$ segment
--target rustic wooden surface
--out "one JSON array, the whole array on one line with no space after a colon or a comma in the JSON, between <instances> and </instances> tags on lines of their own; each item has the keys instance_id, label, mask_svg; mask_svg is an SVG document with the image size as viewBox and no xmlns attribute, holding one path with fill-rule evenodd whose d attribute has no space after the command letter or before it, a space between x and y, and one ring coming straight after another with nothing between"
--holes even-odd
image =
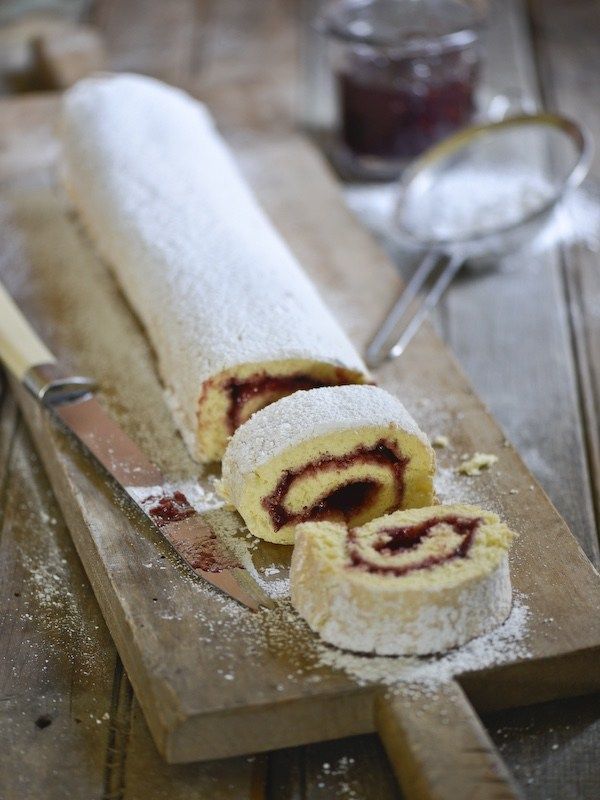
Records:
<instances>
[{"instance_id":1,"label":"rustic wooden surface","mask_svg":"<svg viewBox=\"0 0 600 800\"><path fill-rule=\"evenodd\" d=\"M597 498L598 430L594 413L598 405L598 256L579 248L546 257L526 279L503 275L462 282L452 292L439 317L442 327L482 395L489 403L593 558L597 553L592 507ZM116 67L156 73L172 81L204 87L205 97L223 105L220 116L235 125L235 113L259 126L287 127L302 95L289 83L296 73L297 41L293 31L298 10L291 3L199 3L175 1L168 4L99 2L91 19L105 31ZM490 49L516 70L510 87L521 87L526 97L539 101L540 76L545 100L581 117L598 130L594 59L597 64L598 11L592 2L533 3L534 36L529 36L527 10L518 2L496 4L495 47ZM586 699L506 713L489 719L490 731L532 799L596 797L600 778L595 750L600 728L599 700ZM397 795L377 741L367 736L347 741L296 749L270 757L267 785L270 797L293 798L344 797L389 798ZM97 794L132 797L147 793L148 764L157 762L138 728L128 735L111 734L120 747L116 780ZM9 443L14 440L15 414L5 400L3 407L3 487L10 469L19 483L30 476ZM39 677L25 672L22 684L9 683L0 697L13 696L23 719L30 711L27 694L37 696ZM55 752L32 751L33 774L41 781L59 761L60 743L54 740ZM467 302L470 315L476 308L473 303L489 301L477 324L476 340L461 323ZM10 50L13 80L5 82L12 89L25 61L17 45ZM125 749L137 754L133 763L140 765L139 752L148 754L137 771L126 770ZM81 726L77 743L94 750L94 741ZM218 796L204 784L188 788L198 796ZM48 682L58 696L66 691L57 675ZM222 797L250 797L250 791L236 787ZM81 764L67 775L73 781L84 772ZM165 772L163 786L178 778ZM532 60L532 40L538 59ZM518 300L520 313L511 312ZM124 791L122 777L129 777Z\"/></svg>"},{"instance_id":2,"label":"rustic wooden surface","mask_svg":"<svg viewBox=\"0 0 600 800\"><path fill-rule=\"evenodd\" d=\"M444 687L433 697L425 688L418 702L405 703L405 698L381 695L376 705L377 727L401 787L416 800L453 800L460 797L475 800L523 800L524 796L499 756L497 751L458 683L454 682Z\"/></svg>"},{"instance_id":3,"label":"rustic wooden surface","mask_svg":"<svg viewBox=\"0 0 600 800\"><path fill-rule=\"evenodd\" d=\"M125 517L113 494L82 453L77 453L22 390L17 396L104 616L162 755L172 762L221 757L373 730L372 695L335 670L315 669L307 631L295 630L296 646L280 651L270 647L274 622L227 617L219 599L184 578L156 544L154 532ZM523 532L510 555L514 589L526 597L531 614L525 643L530 657L462 678L477 709L506 707L598 689L594 668L600 641L598 576L519 458L475 396L449 354L428 325L423 328L401 363L385 365L374 374L380 384L404 399L425 430L434 431L446 424L453 447L439 458L441 469L451 469L461 452L498 452L499 465L473 482L455 478L452 488L438 486L442 499L464 497L499 512L512 528ZM25 132L40 142L55 129L58 100L45 95L4 102L0 137L11 177L2 180L2 198L9 216L0 276L57 356L78 372L98 376L105 403L127 409L122 423L146 429L145 448L170 477L160 448L168 434L179 443L168 417L145 337L137 330L104 265L98 260L66 210L55 187L55 163L51 157L44 167L30 150ZM246 132L235 137L235 152L259 199L358 346L362 351L390 298L399 292L399 281L390 262L344 206L339 189L316 152L300 137L269 137ZM252 554L283 571L288 569L289 549L258 544ZM143 364L149 383L132 392L131 360ZM94 351L84 344L88 329L82 328L78 308L93 326ZM154 393L157 403L150 414L140 402ZM240 669L250 646L255 669ZM218 513L236 527L238 518L227 511ZM152 424L162 430L160 441L149 436ZM286 636L286 622L280 619L277 636ZM203 475L199 467L192 465L191 479ZM224 681L221 673L235 674L235 681ZM48 143L40 149L50 155L55 149ZM114 336L128 345L117 349ZM205 736L209 712L211 736ZM128 374L127 391L121 376Z\"/></svg>"}]
</instances>

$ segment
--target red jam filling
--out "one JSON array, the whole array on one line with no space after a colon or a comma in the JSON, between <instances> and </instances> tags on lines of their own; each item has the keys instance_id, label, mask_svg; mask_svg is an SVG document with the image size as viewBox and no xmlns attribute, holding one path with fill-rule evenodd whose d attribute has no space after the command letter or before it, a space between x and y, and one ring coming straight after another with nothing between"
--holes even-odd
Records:
<instances>
[{"instance_id":1,"label":"red jam filling","mask_svg":"<svg viewBox=\"0 0 600 800\"><path fill-rule=\"evenodd\" d=\"M442 523L450 525L455 533L461 537L461 541L452 551L442 555L431 555L416 563L407 564L402 566L396 565L385 566L371 561L362 554L356 545L353 530L349 534L349 546L351 565L373 574L389 574L401 576L416 570L426 569L459 558L466 558L473 543L475 534L482 522L481 518L466 518L453 515L437 516L411 526L387 528L380 531L378 539L373 546L373 550L386 556L392 556L400 552L414 549L430 534L433 528Z\"/></svg>"},{"instance_id":2,"label":"red jam filling","mask_svg":"<svg viewBox=\"0 0 600 800\"><path fill-rule=\"evenodd\" d=\"M176 490L173 494L167 494L160 496L152 495L144 499L142 503L147 512L157 526L161 527L167 524L180 521L189 517L195 513L194 510L183 493Z\"/></svg>"},{"instance_id":3,"label":"red jam filling","mask_svg":"<svg viewBox=\"0 0 600 800\"><path fill-rule=\"evenodd\" d=\"M248 418L244 414L244 407L256 398L260 398L260 409L275 401L300 390L308 390L333 385L346 385L353 382L344 370L336 368L334 380L328 381L322 381L306 373L295 373L287 375L270 375L265 372L258 373L245 379L230 378L222 385L229 398L229 403L227 413L227 423L231 434Z\"/></svg>"},{"instance_id":4,"label":"red jam filling","mask_svg":"<svg viewBox=\"0 0 600 800\"><path fill-rule=\"evenodd\" d=\"M295 524L306 521L339 518L347 520L371 503L380 488L380 481L374 480L348 481L316 501L309 509L298 513L289 512L285 506L285 498L294 483L305 476L312 475L324 470L336 470L346 468L355 464L376 464L388 467L393 475L396 491L395 508L400 506L404 493L404 472L409 460L397 453L392 443L381 438L373 447L359 447L350 453L340 456L325 456L298 469L286 471L271 494L262 499L262 505L269 513L275 530L280 530L283 526L291 523Z\"/></svg>"}]
</instances>

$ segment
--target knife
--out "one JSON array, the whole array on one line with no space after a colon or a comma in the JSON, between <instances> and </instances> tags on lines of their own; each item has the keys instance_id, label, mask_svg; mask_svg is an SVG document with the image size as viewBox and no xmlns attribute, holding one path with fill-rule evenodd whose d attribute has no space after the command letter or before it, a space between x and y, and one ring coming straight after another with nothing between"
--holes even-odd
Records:
<instances>
[{"instance_id":1,"label":"knife","mask_svg":"<svg viewBox=\"0 0 600 800\"><path fill-rule=\"evenodd\" d=\"M91 378L71 375L61 367L54 356L33 330L4 287L0 283L0 359L9 371L83 446L108 473L157 529L188 567L211 584L255 612L261 607L272 608L274 603L225 545L207 522L189 503L184 493L171 487L161 472L108 414L94 395L95 383Z\"/></svg>"}]
</instances>

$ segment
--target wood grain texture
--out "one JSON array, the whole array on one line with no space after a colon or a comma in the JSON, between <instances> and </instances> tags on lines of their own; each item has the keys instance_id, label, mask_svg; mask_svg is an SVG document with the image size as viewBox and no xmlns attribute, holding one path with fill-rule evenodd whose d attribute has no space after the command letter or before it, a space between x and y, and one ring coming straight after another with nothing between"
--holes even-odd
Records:
<instances>
[{"instance_id":1,"label":"wood grain texture","mask_svg":"<svg viewBox=\"0 0 600 800\"><path fill-rule=\"evenodd\" d=\"M375 714L377 727L400 784L416 800L454 800L459 797L468 800L517 800L523 797L458 684L452 681L434 695L425 687L414 687L409 704L404 698L383 693L377 698Z\"/></svg>"},{"instance_id":2,"label":"wood grain texture","mask_svg":"<svg viewBox=\"0 0 600 800\"><path fill-rule=\"evenodd\" d=\"M14 402L3 383L0 410L0 643L0 797L5 800L42 797L59 800L67 796L104 800L186 800L192 796L220 800L259 800L263 797L265 761L255 757L178 767L168 766L159 756L137 704L57 504Z\"/></svg>"},{"instance_id":3,"label":"wood grain texture","mask_svg":"<svg viewBox=\"0 0 600 800\"><path fill-rule=\"evenodd\" d=\"M343 673L320 667L318 684L294 675L312 675L309 639L297 643L305 652L294 654L291 640L283 652L272 650L272 634L239 616L226 623L220 598L184 578L156 541L154 534L135 518L125 518L114 494L94 468L20 391L19 396L82 559L161 752L171 761L187 761L372 730L372 689L361 689ZM480 708L494 708L590 690L596 685L594 673L586 666L600 640L600 623L593 611L599 598L597 578L565 526L467 384L456 365L429 328L424 328L407 352L402 368L390 363L378 373L379 382L402 397L426 430L451 419L456 452L446 454L444 467L451 470L458 453L480 449L500 455L499 467L462 490L476 491L475 501L498 510L523 535L514 550L513 582L526 596L533 612L526 644L540 662L524 662L466 675L465 684ZM236 143L243 168L264 205L355 341L362 347L380 318L380 310L397 289L398 281L384 254L352 219L318 156L300 139L267 140L246 135ZM94 345L106 353L119 325L137 348L127 310L115 299L114 287L64 213L45 170L36 177L26 169L24 181L12 181L4 196L28 245L6 261L2 272L56 351L76 363L82 356L92 360L78 365L93 373L106 367L82 353L75 326L56 326L56 311L85 301L75 278L84 264L94 277L91 314L102 307L109 331L96 330ZM114 383L103 386L123 401L117 376L127 373L113 347L111 358ZM239 670L251 641L257 670ZM147 370L157 394L160 390L149 359ZM286 569L287 550L280 549L278 567ZM218 677L226 671L237 676L231 683ZM140 422L137 397L132 412ZM248 623L258 628L242 633Z\"/></svg>"},{"instance_id":4,"label":"wood grain texture","mask_svg":"<svg viewBox=\"0 0 600 800\"><path fill-rule=\"evenodd\" d=\"M600 696L551 704L485 717L493 738L532 800L544 800L549 797L571 800L596 796L600 790L600 766L597 755L600 732ZM559 110L586 124L595 136L597 146L600 121L596 75L600 65L600 53L597 45L600 34L600 14L596 3L582 2L551 2L529 2L529 17L541 97L546 107ZM595 242L564 245L560 252L564 294L564 309L570 325L592 489L598 519L599 483L599 444L598 411L599 405L600 331L597 311L600 298L598 237ZM584 189L596 198L596 220L599 206L600 153L596 148L596 157ZM557 473L569 474L570 461L566 458L556 466Z\"/></svg>"},{"instance_id":5,"label":"wood grain texture","mask_svg":"<svg viewBox=\"0 0 600 800\"><path fill-rule=\"evenodd\" d=\"M596 136L595 158L590 171L590 175L583 188L596 210L587 211L600 226L600 149L597 144L600 127L600 90L595 78L600 68L600 50L597 45L600 34L600 12L596 4L578 0L567 5L557 2L530 2L530 15L541 95L547 107L559 109L587 126ZM563 282L576 361L589 462L596 507L596 521L600 514L600 428L599 421L600 395L600 323L598 315L600 300L600 230L596 230L587 242L564 244L560 250Z\"/></svg>"},{"instance_id":6,"label":"wood grain texture","mask_svg":"<svg viewBox=\"0 0 600 800\"><path fill-rule=\"evenodd\" d=\"M584 700L503 714L501 727L496 737L496 717L488 719L497 742L501 742L510 761L527 786L527 795L536 798L576 798L594 795L599 783L593 741L593 706ZM168 4L183 9L172 13L188 31L178 32L156 23L164 12L151 9L164 4L96 2L95 15L101 16L103 7L111 9L110 36L112 49L124 67L152 73L157 65L168 80L177 80L179 76L169 74L170 60L186 79L193 72L199 87L202 81L202 67L207 57L201 16L213 14L215 3ZM552 26L551 47L557 46L559 55L554 59L546 75L548 80L563 79L571 82L561 97L562 108L570 109L573 87L578 86L583 106L575 110L593 123L595 105L584 98L596 86L585 71L586 59L593 57L596 36L593 4L585 3L549 4L556 21ZM318 786L322 764L327 763L332 747L341 757L347 752L360 756L361 798L377 797L386 763L376 743L371 747L357 747L356 742L374 742L368 737L308 747L309 758L302 749L293 751L295 761L303 765L293 773L297 776L296 791L310 791L310 798L323 796ZM252 10L259 20L251 25L237 23L234 3L224 3L228 10L221 18L220 28L236 30L226 49L217 43L211 46L212 53L217 51L224 71L228 69L227 59L236 60L246 41L265 28L265 18L261 16L261 3L252 3ZM557 453L556 476L548 486L554 499L567 514L580 490L566 479L564 487L560 477L572 474L568 446L565 455ZM470 374L484 393L490 383L489 364L475 359L468 364ZM581 372L582 379L593 379L598 370L598 356L594 349L597 337L586 335L589 340L588 354L594 357ZM278 30L270 28L269 52L292 65L297 54L277 46L276 39ZM594 292L589 292L590 278L587 274L583 299L586 304L586 325L593 334ZM16 48L2 48L2 55L12 59L9 66L17 78L23 62L20 53L25 51L20 46ZM327 785L330 796L344 796L344 776L328 775ZM529 392L520 402L522 418L536 414L536 392ZM43 139L34 134L31 147L24 146L22 151L30 160L38 154L44 160ZM513 418L509 403L496 410L507 428ZM512 21L495 51L500 54L503 47L509 49L512 36ZM288 103L287 99L274 122L263 118L266 125L283 124ZM290 66L281 71L274 65L267 80L274 82L279 74L290 77ZM517 443L525 429L514 420L511 436ZM189 29L192 5L200 9L195 30ZM559 293L552 293L559 305L559 313L564 315L564 300ZM293 93L284 89L275 91L275 95L293 99ZM517 341L507 333L505 342L510 351ZM257 70L248 60L245 69L248 75ZM538 445L544 450L546 436L543 430ZM250 103L239 103L240 110L247 114ZM510 60L521 62L522 54L514 52ZM283 31L283 41L291 42L289 32ZM235 106L227 112L235 123ZM551 746L559 741L562 749L555 751ZM562 738L547 730L564 731ZM276 762L283 756L276 752L271 759ZM565 55L569 58L567 67L560 63ZM268 13L272 5L265 2L264 7ZM594 428L590 424L587 429L593 436ZM22 41L28 33L24 30L20 35ZM595 262L592 255L590 266L593 271ZM199 45L186 46L194 40ZM260 93L256 83L253 92ZM174 45L183 41L184 47Z\"/></svg>"},{"instance_id":7,"label":"wood grain texture","mask_svg":"<svg viewBox=\"0 0 600 800\"><path fill-rule=\"evenodd\" d=\"M2 646L0 657L0 797L10 800L26 797L82 796L101 799L104 795L105 761L111 714L111 690L116 654L41 467L34 454L22 422L15 427L15 410L8 398L2 408L2 451L5 471L0 504L0 639Z\"/></svg>"},{"instance_id":8,"label":"wood grain texture","mask_svg":"<svg viewBox=\"0 0 600 800\"><path fill-rule=\"evenodd\" d=\"M366 800L401 800L401 791L391 769L379 737L363 735L274 752L269 755L268 800L322 800L329 797L353 800L359 798Z\"/></svg>"},{"instance_id":9,"label":"wood grain texture","mask_svg":"<svg viewBox=\"0 0 600 800\"><path fill-rule=\"evenodd\" d=\"M441 309L441 323L447 340L480 394L498 418L530 468L553 499L590 558L598 563L600 554L590 487L567 305L564 292L559 251L555 248L545 252L524 251L503 259L500 272L466 274L449 291ZM484 77L487 102L495 95L508 95L514 105L535 108L541 106L536 69L529 39L528 21L522 2L495 3L486 54L487 70Z\"/></svg>"}]
</instances>

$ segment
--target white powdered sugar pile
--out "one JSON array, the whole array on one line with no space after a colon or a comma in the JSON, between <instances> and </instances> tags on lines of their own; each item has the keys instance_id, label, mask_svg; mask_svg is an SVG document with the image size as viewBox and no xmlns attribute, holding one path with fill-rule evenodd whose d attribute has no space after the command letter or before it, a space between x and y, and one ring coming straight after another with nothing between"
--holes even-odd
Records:
<instances>
[{"instance_id":1,"label":"white powdered sugar pile","mask_svg":"<svg viewBox=\"0 0 600 800\"><path fill-rule=\"evenodd\" d=\"M343 670L360 685L375 683L402 689L403 684L418 683L433 686L450 681L454 676L527 657L529 652L524 640L527 629L529 610L523 598L516 595L510 616L505 622L489 633L474 639L461 647L439 656L421 657L372 657L349 653L324 645L319 647L319 663Z\"/></svg>"},{"instance_id":2,"label":"white powdered sugar pile","mask_svg":"<svg viewBox=\"0 0 600 800\"><path fill-rule=\"evenodd\" d=\"M502 229L519 222L529 215L539 210L556 195L551 182L538 173L526 170L468 168L464 166L459 169L449 171L436 179L429 191L409 191L404 198L401 216L402 225L419 239L452 240L469 238Z\"/></svg>"},{"instance_id":3,"label":"white powdered sugar pile","mask_svg":"<svg viewBox=\"0 0 600 800\"><path fill-rule=\"evenodd\" d=\"M464 173L454 180L461 183L459 196L463 198L462 203L455 201L440 209L441 216L423 230L425 224L422 219L416 220L421 233L431 232L432 224L435 234L446 235L451 232L467 234L477 226L494 228L515 221L516 212L523 209L534 210L531 205L547 197L552 188L550 183L538 175L533 175L531 189L526 181L527 173L516 173L513 179L506 182L494 172L477 171L477 175L464 178ZM600 186L589 179L578 189L567 193L534 239L526 243L526 247L536 252L543 252L561 243L585 246L594 251L600 250ZM345 191L345 198L352 211L379 236L389 242L397 239L394 216L399 197L397 184L384 185L360 185L348 187ZM502 192L504 200L508 194L512 196L512 204L504 207L497 197L492 199L485 193L494 186ZM474 200L471 206L471 194L475 190Z\"/></svg>"}]
</instances>

